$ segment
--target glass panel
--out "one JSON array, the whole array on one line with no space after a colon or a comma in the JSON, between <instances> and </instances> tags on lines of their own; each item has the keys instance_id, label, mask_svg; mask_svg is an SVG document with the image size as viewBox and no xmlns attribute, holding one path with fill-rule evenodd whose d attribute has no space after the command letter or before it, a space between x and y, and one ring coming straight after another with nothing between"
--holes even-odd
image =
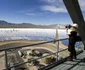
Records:
<instances>
[{"instance_id":1,"label":"glass panel","mask_svg":"<svg viewBox=\"0 0 85 70\"><path fill-rule=\"evenodd\" d=\"M61 51L61 52L58 53L59 57L58 60L59 58L59 60L68 56L69 56L69 54L68 50L67 47L68 48L68 39L64 40L59 41L59 48L60 46L59 51ZM66 50L63 49L67 49ZM62 51L62 50L64 50L64 51Z\"/></svg>"},{"instance_id":2,"label":"glass panel","mask_svg":"<svg viewBox=\"0 0 85 70\"><path fill-rule=\"evenodd\" d=\"M3 51L1 52L0 53L0 68L1 70L5 69L5 52Z\"/></svg>"}]
</instances>

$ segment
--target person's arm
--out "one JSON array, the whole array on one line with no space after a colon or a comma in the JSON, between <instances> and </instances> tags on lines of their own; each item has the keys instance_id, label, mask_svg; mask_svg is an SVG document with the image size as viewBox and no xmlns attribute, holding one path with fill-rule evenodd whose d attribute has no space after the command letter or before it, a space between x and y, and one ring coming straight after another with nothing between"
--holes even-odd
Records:
<instances>
[{"instance_id":1,"label":"person's arm","mask_svg":"<svg viewBox=\"0 0 85 70\"><path fill-rule=\"evenodd\" d=\"M66 32L66 34L69 35L71 34L71 29L70 31L67 27Z\"/></svg>"},{"instance_id":2,"label":"person's arm","mask_svg":"<svg viewBox=\"0 0 85 70\"><path fill-rule=\"evenodd\" d=\"M68 36L68 28L66 28L66 33Z\"/></svg>"}]
</instances>

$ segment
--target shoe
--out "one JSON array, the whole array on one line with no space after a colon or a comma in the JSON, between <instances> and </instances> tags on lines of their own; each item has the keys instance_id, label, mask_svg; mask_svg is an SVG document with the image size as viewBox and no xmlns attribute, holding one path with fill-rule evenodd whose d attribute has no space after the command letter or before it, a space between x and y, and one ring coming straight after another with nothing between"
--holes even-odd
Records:
<instances>
[{"instance_id":1,"label":"shoe","mask_svg":"<svg viewBox=\"0 0 85 70\"><path fill-rule=\"evenodd\" d=\"M68 57L67 60L68 61L73 61L73 58L72 57Z\"/></svg>"},{"instance_id":2,"label":"shoe","mask_svg":"<svg viewBox=\"0 0 85 70\"><path fill-rule=\"evenodd\" d=\"M77 59L76 56L73 56L73 59Z\"/></svg>"}]
</instances>

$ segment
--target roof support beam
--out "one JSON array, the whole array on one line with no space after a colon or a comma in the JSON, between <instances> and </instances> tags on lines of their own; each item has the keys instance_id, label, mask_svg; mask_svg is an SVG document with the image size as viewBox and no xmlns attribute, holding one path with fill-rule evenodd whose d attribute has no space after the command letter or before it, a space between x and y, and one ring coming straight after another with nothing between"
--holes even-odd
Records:
<instances>
[{"instance_id":1,"label":"roof support beam","mask_svg":"<svg viewBox=\"0 0 85 70\"><path fill-rule=\"evenodd\" d=\"M73 22L73 23L77 23L78 25L78 31L80 35L82 38L84 45L85 47L85 25L84 21L81 10L79 5L78 0L63 0L64 3L71 18Z\"/></svg>"}]
</instances>

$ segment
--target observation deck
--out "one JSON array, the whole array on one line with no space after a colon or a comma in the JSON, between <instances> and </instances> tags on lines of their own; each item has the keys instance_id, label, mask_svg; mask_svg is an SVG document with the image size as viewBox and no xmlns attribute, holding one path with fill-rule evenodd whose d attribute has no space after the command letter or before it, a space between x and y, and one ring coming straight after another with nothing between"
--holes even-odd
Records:
<instances>
[{"instance_id":1,"label":"observation deck","mask_svg":"<svg viewBox=\"0 0 85 70\"><path fill-rule=\"evenodd\" d=\"M48 70L85 70L85 50L84 52L78 55L76 60L70 61L66 61L62 63L59 65L55 66L51 69Z\"/></svg>"}]
</instances>

